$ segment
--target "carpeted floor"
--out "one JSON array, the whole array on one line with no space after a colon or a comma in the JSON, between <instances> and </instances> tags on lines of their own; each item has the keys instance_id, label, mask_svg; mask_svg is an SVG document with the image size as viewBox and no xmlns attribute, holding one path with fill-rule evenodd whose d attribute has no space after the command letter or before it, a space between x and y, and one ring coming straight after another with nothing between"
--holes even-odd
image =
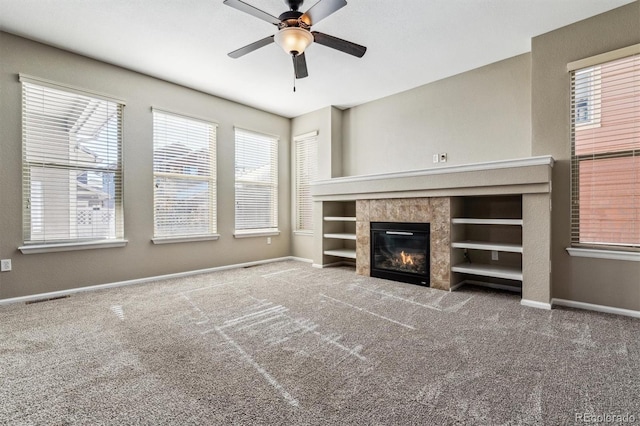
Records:
<instances>
[{"instance_id":1,"label":"carpeted floor","mask_svg":"<svg viewBox=\"0 0 640 426\"><path fill-rule=\"evenodd\" d=\"M630 318L569 309L539 310L520 306L518 295L465 286L454 293L355 275L352 267L316 269L305 263L291 261L75 295L61 300L0 307L0 424L435 424L580 424L585 416L632 416L640 422L640 321Z\"/></svg>"}]
</instances>

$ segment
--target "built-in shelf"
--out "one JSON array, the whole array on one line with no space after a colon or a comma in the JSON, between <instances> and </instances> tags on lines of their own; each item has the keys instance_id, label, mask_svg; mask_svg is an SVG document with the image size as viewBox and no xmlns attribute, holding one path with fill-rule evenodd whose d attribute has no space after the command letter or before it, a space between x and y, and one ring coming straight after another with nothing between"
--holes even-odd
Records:
<instances>
[{"instance_id":1,"label":"built-in shelf","mask_svg":"<svg viewBox=\"0 0 640 426\"><path fill-rule=\"evenodd\" d=\"M322 263L336 263L335 257L346 259L356 259L356 209L354 200L344 201L323 202L322 205L322 251L325 258Z\"/></svg>"},{"instance_id":2,"label":"built-in shelf","mask_svg":"<svg viewBox=\"0 0 640 426\"><path fill-rule=\"evenodd\" d=\"M521 244L502 243L487 242L481 241L461 241L459 242L454 242L451 244L453 248L473 249L478 250L487 250L505 252L520 253L524 252Z\"/></svg>"},{"instance_id":3,"label":"built-in shelf","mask_svg":"<svg viewBox=\"0 0 640 426\"><path fill-rule=\"evenodd\" d=\"M324 233L324 238L340 239L349 240L356 240L356 234L350 233L326 233L325 235Z\"/></svg>"},{"instance_id":4,"label":"built-in shelf","mask_svg":"<svg viewBox=\"0 0 640 426\"><path fill-rule=\"evenodd\" d=\"M517 195L494 195L496 196L464 197L460 199L462 204L456 215L451 219L452 227L452 239L451 246L454 265L450 268L452 272L467 275L467 277L457 277L458 281L463 278L465 282L470 282L475 278L484 277L485 284L498 288L506 285L499 280L523 281L522 261L523 251L522 231L524 224L522 217L522 197ZM512 287L521 289L521 283ZM498 252L505 253L499 257ZM475 251L467 254L467 250Z\"/></svg>"},{"instance_id":5,"label":"built-in shelf","mask_svg":"<svg viewBox=\"0 0 640 426\"><path fill-rule=\"evenodd\" d=\"M514 280L522 281L522 270L514 267L499 265L495 265L475 264L469 263L467 264L461 264L453 266L451 270L455 272L490 277Z\"/></svg>"},{"instance_id":6,"label":"built-in shelf","mask_svg":"<svg viewBox=\"0 0 640 426\"><path fill-rule=\"evenodd\" d=\"M331 250L325 250L324 253L326 255L354 259L356 259L356 253L355 249L335 249Z\"/></svg>"},{"instance_id":7,"label":"built-in shelf","mask_svg":"<svg viewBox=\"0 0 640 426\"><path fill-rule=\"evenodd\" d=\"M453 224L459 224L482 225L523 225L523 219L491 219L469 218L453 218L452 221Z\"/></svg>"}]
</instances>

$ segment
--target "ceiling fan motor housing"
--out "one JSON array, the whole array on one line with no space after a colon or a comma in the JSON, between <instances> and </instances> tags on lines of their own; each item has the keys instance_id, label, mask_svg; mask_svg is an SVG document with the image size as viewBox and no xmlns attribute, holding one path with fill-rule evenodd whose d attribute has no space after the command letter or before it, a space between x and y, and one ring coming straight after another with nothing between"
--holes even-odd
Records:
<instances>
[{"instance_id":1,"label":"ceiling fan motor housing","mask_svg":"<svg viewBox=\"0 0 640 426\"><path fill-rule=\"evenodd\" d=\"M293 11L287 11L281 14L278 18L281 22L278 26L280 29L288 27L302 27L308 30L309 26L302 20L298 19L304 14L300 12L291 10Z\"/></svg>"}]
</instances>

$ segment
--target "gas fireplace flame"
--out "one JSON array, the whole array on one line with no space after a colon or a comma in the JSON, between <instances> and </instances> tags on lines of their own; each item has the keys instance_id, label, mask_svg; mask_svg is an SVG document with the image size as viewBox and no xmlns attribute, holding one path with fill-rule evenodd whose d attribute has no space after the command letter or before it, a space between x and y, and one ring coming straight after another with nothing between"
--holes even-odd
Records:
<instances>
[{"instance_id":1,"label":"gas fireplace flame","mask_svg":"<svg viewBox=\"0 0 640 426\"><path fill-rule=\"evenodd\" d=\"M401 252L402 264L405 265L414 265L414 262L412 256L407 254L406 255L404 251Z\"/></svg>"}]
</instances>

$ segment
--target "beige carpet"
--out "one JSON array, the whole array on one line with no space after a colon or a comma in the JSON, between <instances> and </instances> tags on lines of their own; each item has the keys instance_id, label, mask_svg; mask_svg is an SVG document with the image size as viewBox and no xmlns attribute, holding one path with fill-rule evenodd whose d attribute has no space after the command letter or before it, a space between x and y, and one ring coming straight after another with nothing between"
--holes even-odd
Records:
<instances>
[{"instance_id":1,"label":"beige carpet","mask_svg":"<svg viewBox=\"0 0 640 426\"><path fill-rule=\"evenodd\" d=\"M469 287L452 293L355 275L352 268L313 269L309 264L291 261L76 295L58 301L0 307L0 424L484 424L580 424L577 416L632 415L640 422L640 321L624 317L568 309L540 310L520 306L518 295Z\"/></svg>"}]
</instances>

